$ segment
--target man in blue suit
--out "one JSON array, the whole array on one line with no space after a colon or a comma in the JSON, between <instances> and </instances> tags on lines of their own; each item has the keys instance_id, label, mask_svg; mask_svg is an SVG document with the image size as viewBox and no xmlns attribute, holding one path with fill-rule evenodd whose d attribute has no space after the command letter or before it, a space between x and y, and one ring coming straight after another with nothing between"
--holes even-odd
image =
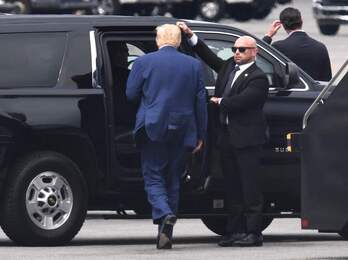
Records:
<instances>
[{"instance_id":1,"label":"man in blue suit","mask_svg":"<svg viewBox=\"0 0 348 260\"><path fill-rule=\"evenodd\" d=\"M148 200L152 207L152 216L154 224L158 224L157 249L170 249L172 245L172 233L178 207L180 183L180 177L184 170L186 153L191 150L195 152L201 149L206 131L207 120L206 101L206 95L201 66L199 61L178 51L181 40L181 31L176 25L167 24L157 27L156 42L159 50L141 57L135 61L128 79L126 93L129 100L141 102L137 112L134 136L141 153L142 170L146 192L148 196Z\"/></svg>"}]
</instances>

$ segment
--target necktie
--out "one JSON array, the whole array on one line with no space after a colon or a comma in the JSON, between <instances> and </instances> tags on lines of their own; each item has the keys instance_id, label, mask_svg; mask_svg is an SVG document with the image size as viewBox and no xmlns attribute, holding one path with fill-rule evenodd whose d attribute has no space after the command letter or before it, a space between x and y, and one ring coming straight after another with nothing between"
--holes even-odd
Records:
<instances>
[{"instance_id":1,"label":"necktie","mask_svg":"<svg viewBox=\"0 0 348 260\"><path fill-rule=\"evenodd\" d=\"M240 68L237 64L234 69L231 72L229 76L229 78L225 87L224 92L222 96L222 97L226 97L230 90L232 86L232 85L236 72L240 70Z\"/></svg>"},{"instance_id":2,"label":"necktie","mask_svg":"<svg viewBox=\"0 0 348 260\"><path fill-rule=\"evenodd\" d=\"M223 98L227 97L227 96L231 89L234 78L237 71L241 69L239 67L237 64L234 69L231 72L229 76L229 78L226 84L222 97ZM221 124L226 125L227 123L227 113L225 113L220 110L220 122Z\"/></svg>"}]
</instances>

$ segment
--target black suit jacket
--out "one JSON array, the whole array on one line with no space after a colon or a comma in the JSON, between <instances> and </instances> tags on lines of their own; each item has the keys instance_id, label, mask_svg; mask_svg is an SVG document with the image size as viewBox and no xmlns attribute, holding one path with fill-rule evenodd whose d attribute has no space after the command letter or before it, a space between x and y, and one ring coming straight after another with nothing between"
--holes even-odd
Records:
<instances>
[{"instance_id":1,"label":"black suit jacket","mask_svg":"<svg viewBox=\"0 0 348 260\"><path fill-rule=\"evenodd\" d=\"M301 68L315 80L325 81L329 81L332 76L330 60L326 46L320 42L308 36L305 32L301 31L296 31L289 35L286 39L274 42L272 46L281 52ZM266 42L270 44L272 42L272 38L266 36L262 39Z\"/></svg>"},{"instance_id":2,"label":"black suit jacket","mask_svg":"<svg viewBox=\"0 0 348 260\"><path fill-rule=\"evenodd\" d=\"M219 113L221 109L228 114L229 124L228 123L229 139L229 143L238 148L263 144L266 139L266 122L263 113L263 107L266 100L269 86L265 73L260 69L254 64L244 71L236 80L227 97L223 98L219 106L211 106L214 110L213 115L211 119L216 127L217 135L221 136L222 127L219 121ZM194 48L195 52L211 67L218 73L215 89L215 96L222 97L230 73L235 66L233 58L225 61L216 56L200 39ZM222 140L218 137L218 142L226 142L226 140Z\"/></svg>"}]
</instances>

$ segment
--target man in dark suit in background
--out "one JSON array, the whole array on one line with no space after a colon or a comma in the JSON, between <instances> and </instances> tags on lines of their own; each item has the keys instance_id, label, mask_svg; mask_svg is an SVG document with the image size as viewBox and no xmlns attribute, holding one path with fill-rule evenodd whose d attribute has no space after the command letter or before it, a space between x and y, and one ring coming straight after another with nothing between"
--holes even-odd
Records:
<instances>
[{"instance_id":1,"label":"man in dark suit in background","mask_svg":"<svg viewBox=\"0 0 348 260\"><path fill-rule=\"evenodd\" d=\"M288 35L286 39L275 42L271 45L285 55L314 79L321 81L329 81L332 76L330 60L326 46L320 42L308 36L307 33L302 30L303 21L302 20L300 11L297 9L289 7L284 9L280 14L279 19L273 22L270 29L264 37L263 40L269 44L272 42L272 38L277 32L282 25Z\"/></svg>"},{"instance_id":2,"label":"man in dark suit in background","mask_svg":"<svg viewBox=\"0 0 348 260\"><path fill-rule=\"evenodd\" d=\"M137 113L134 133L136 141L141 153L142 170L146 192L148 196L148 200L152 207L152 216L154 224L159 224L157 242L157 249L170 249L172 245L172 232L176 219L179 199L180 177L184 171L186 152L195 148L194 152L201 149L207 126L206 95L200 61L177 51L181 41L181 30L175 25L166 24L158 27L156 40L159 50L138 58L133 65L127 84L126 94L129 99L135 101L140 101L140 105Z\"/></svg>"},{"instance_id":3,"label":"man in dark suit in background","mask_svg":"<svg viewBox=\"0 0 348 260\"><path fill-rule=\"evenodd\" d=\"M269 86L265 73L256 66L255 61L257 53L256 40L248 36L239 37L232 48L235 55L226 61L222 60L211 51L183 22L178 22L179 27L189 38L195 52L212 68L218 73L215 89L215 95L210 100L215 106L215 117L219 119L216 126L215 132L220 153L222 170L225 178L227 203L229 211L228 224L226 228L226 234L219 243L220 246L262 246L263 240L261 230L263 199L260 184L260 175L259 158L261 146L266 141L266 123L263 113L263 107L266 100Z\"/></svg>"}]
</instances>

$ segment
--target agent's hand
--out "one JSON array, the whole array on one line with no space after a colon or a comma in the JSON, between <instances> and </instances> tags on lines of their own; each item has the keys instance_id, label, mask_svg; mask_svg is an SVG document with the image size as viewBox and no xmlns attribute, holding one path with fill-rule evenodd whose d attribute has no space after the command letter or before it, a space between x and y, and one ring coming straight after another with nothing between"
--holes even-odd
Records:
<instances>
[{"instance_id":1,"label":"agent's hand","mask_svg":"<svg viewBox=\"0 0 348 260\"><path fill-rule=\"evenodd\" d=\"M269 30L266 34L266 36L268 36L272 38L277 32L280 29L282 25L280 21L281 20L277 20L273 21Z\"/></svg>"},{"instance_id":2,"label":"agent's hand","mask_svg":"<svg viewBox=\"0 0 348 260\"><path fill-rule=\"evenodd\" d=\"M187 26L185 22L177 22L176 24L190 39L193 35L193 33L191 29Z\"/></svg>"},{"instance_id":3,"label":"agent's hand","mask_svg":"<svg viewBox=\"0 0 348 260\"><path fill-rule=\"evenodd\" d=\"M210 102L215 104L218 105L219 105L222 98L215 97L211 97Z\"/></svg>"},{"instance_id":4,"label":"agent's hand","mask_svg":"<svg viewBox=\"0 0 348 260\"><path fill-rule=\"evenodd\" d=\"M200 151L203 147L203 140L201 139L199 140L198 141L197 145L192 152L192 154L194 154Z\"/></svg>"}]
</instances>

